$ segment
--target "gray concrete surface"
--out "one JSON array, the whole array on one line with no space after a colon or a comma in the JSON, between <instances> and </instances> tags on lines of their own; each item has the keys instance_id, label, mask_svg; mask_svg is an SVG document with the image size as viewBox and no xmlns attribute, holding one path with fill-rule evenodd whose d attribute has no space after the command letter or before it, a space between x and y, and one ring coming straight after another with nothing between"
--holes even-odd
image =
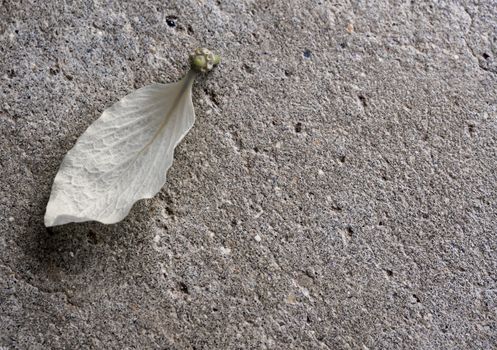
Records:
<instances>
[{"instance_id":1,"label":"gray concrete surface","mask_svg":"<svg viewBox=\"0 0 497 350\"><path fill-rule=\"evenodd\" d=\"M6 1L0 3L0 108L0 349L495 349L497 338L497 10L494 1L297 1L81 1ZM42 219L53 179L64 154L91 122L107 107L132 90L149 83L177 81L186 71L188 53L198 46L211 47L224 55L221 67L193 87L198 123L180 146L166 186L156 198L138 203L124 222L109 226L96 223L72 224L46 231Z\"/></svg>"}]
</instances>

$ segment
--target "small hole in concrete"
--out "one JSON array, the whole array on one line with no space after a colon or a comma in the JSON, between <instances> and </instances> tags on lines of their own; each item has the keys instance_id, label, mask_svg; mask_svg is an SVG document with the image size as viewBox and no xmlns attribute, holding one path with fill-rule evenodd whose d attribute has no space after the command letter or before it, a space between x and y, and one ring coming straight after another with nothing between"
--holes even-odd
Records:
<instances>
[{"instance_id":1,"label":"small hole in concrete","mask_svg":"<svg viewBox=\"0 0 497 350\"><path fill-rule=\"evenodd\" d=\"M178 17L176 16L167 16L166 19L166 23L168 26L173 28L176 27L177 23L176 24Z\"/></svg>"},{"instance_id":2,"label":"small hole in concrete","mask_svg":"<svg viewBox=\"0 0 497 350\"><path fill-rule=\"evenodd\" d=\"M490 56L486 53L483 53L482 56L486 61Z\"/></svg>"},{"instance_id":3,"label":"small hole in concrete","mask_svg":"<svg viewBox=\"0 0 497 350\"><path fill-rule=\"evenodd\" d=\"M53 66L55 67L51 67L49 70L49 72L51 75L55 75L58 74L60 70L59 69L57 66Z\"/></svg>"},{"instance_id":4,"label":"small hole in concrete","mask_svg":"<svg viewBox=\"0 0 497 350\"><path fill-rule=\"evenodd\" d=\"M242 69L246 71L246 72L251 74L254 71L253 68L246 64L243 64L242 67Z\"/></svg>"},{"instance_id":5,"label":"small hole in concrete","mask_svg":"<svg viewBox=\"0 0 497 350\"><path fill-rule=\"evenodd\" d=\"M344 163L346 159L346 157L347 156L344 155L340 156L339 161L342 163Z\"/></svg>"},{"instance_id":6,"label":"small hole in concrete","mask_svg":"<svg viewBox=\"0 0 497 350\"><path fill-rule=\"evenodd\" d=\"M174 216L175 214L174 210L170 207L166 207L165 209L166 213L170 216Z\"/></svg>"},{"instance_id":7,"label":"small hole in concrete","mask_svg":"<svg viewBox=\"0 0 497 350\"><path fill-rule=\"evenodd\" d=\"M299 122L295 124L295 131L296 133L300 133L302 130L302 124L303 123Z\"/></svg>"},{"instance_id":8,"label":"small hole in concrete","mask_svg":"<svg viewBox=\"0 0 497 350\"><path fill-rule=\"evenodd\" d=\"M185 283L181 282L179 282L179 287L180 291L181 291L186 294L189 294L189 290L187 285Z\"/></svg>"},{"instance_id":9,"label":"small hole in concrete","mask_svg":"<svg viewBox=\"0 0 497 350\"><path fill-rule=\"evenodd\" d=\"M310 58L312 54L312 52L310 50L306 49L305 49L303 53L303 56L306 58Z\"/></svg>"},{"instance_id":10,"label":"small hole in concrete","mask_svg":"<svg viewBox=\"0 0 497 350\"><path fill-rule=\"evenodd\" d=\"M90 230L88 234L88 239L89 243L93 244L97 244L98 242L97 234L94 231Z\"/></svg>"},{"instance_id":11,"label":"small hole in concrete","mask_svg":"<svg viewBox=\"0 0 497 350\"><path fill-rule=\"evenodd\" d=\"M347 234L350 236L352 236L354 232L351 226L348 226L347 229Z\"/></svg>"},{"instance_id":12,"label":"small hole in concrete","mask_svg":"<svg viewBox=\"0 0 497 350\"><path fill-rule=\"evenodd\" d=\"M362 95L358 95L358 98L363 106L363 107L367 107L367 104L366 97Z\"/></svg>"}]
</instances>

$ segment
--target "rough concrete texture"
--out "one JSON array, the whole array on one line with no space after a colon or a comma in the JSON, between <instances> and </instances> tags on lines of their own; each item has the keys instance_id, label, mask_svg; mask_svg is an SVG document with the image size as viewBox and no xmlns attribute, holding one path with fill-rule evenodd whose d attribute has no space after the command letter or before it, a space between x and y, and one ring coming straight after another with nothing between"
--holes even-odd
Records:
<instances>
[{"instance_id":1,"label":"rough concrete texture","mask_svg":"<svg viewBox=\"0 0 497 350\"><path fill-rule=\"evenodd\" d=\"M494 1L269 1L238 0L144 1L6 1L0 5L1 26L0 205L0 349L493 349L497 342L497 9ZM48 230L43 227L44 210L58 166L79 135L109 106L132 90L150 83L177 81L187 70L187 55L198 45L217 49L225 58L219 68L193 86L197 123L177 151L166 187L154 199L138 202L125 222L108 226L96 223L72 224Z\"/></svg>"}]
</instances>

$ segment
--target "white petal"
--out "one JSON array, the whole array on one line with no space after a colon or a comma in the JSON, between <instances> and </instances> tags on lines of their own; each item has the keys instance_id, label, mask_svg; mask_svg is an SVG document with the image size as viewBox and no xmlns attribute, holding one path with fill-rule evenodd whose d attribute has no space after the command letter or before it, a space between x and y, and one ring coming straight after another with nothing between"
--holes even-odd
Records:
<instances>
[{"instance_id":1,"label":"white petal","mask_svg":"<svg viewBox=\"0 0 497 350\"><path fill-rule=\"evenodd\" d=\"M195 73L190 72L180 82L172 84L155 84L144 87L128 95L108 109L90 126L66 155L55 178L45 216L45 226L55 226L71 222L98 221L106 224L115 223L123 219L137 200L154 196L166 182L166 173L173 162L173 150L194 124L195 117L191 97L191 90Z\"/></svg>"}]
</instances>

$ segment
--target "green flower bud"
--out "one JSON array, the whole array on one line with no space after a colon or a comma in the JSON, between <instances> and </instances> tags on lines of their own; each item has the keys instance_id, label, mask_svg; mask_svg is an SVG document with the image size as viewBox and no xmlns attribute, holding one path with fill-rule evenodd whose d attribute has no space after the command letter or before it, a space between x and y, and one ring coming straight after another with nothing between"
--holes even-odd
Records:
<instances>
[{"instance_id":1,"label":"green flower bud","mask_svg":"<svg viewBox=\"0 0 497 350\"><path fill-rule=\"evenodd\" d=\"M208 49L204 48L197 48L194 53L190 55L190 60L191 68L196 71L204 73L209 72L212 68L220 63L220 56L213 53Z\"/></svg>"}]
</instances>

